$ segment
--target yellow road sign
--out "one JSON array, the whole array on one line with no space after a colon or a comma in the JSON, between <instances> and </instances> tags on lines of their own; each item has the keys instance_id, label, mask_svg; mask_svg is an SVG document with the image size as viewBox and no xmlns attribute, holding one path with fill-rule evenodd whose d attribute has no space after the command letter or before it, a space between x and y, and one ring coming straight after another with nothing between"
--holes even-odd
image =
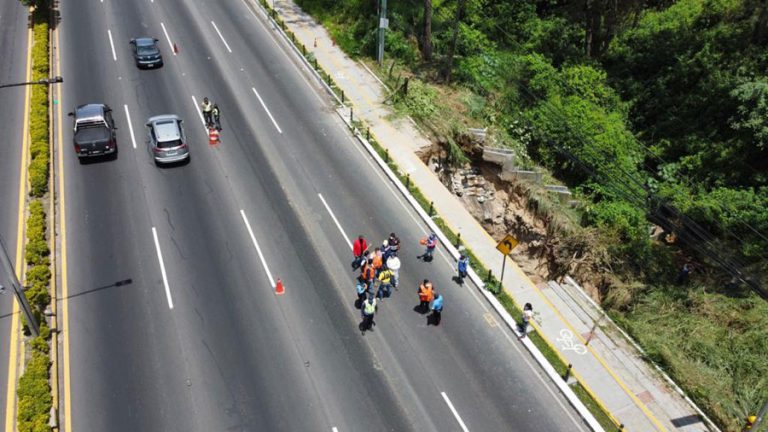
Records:
<instances>
[{"instance_id":1,"label":"yellow road sign","mask_svg":"<svg viewBox=\"0 0 768 432\"><path fill-rule=\"evenodd\" d=\"M514 248L518 245L519 241L511 235L507 234L504 239L503 239L498 243L496 248L504 255L509 255Z\"/></svg>"}]
</instances>

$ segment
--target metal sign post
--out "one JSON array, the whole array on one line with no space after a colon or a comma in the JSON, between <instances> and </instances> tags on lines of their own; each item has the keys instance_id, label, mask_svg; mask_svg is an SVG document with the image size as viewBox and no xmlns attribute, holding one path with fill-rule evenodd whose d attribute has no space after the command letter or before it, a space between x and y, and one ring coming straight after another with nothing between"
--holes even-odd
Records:
<instances>
[{"instance_id":1,"label":"metal sign post","mask_svg":"<svg viewBox=\"0 0 768 432\"><path fill-rule=\"evenodd\" d=\"M504 238L498 243L496 248L502 253L503 257L502 267L501 271L500 282L503 282L503 278L505 269L506 259L511 252L518 244L518 240L508 233Z\"/></svg>"}]
</instances>

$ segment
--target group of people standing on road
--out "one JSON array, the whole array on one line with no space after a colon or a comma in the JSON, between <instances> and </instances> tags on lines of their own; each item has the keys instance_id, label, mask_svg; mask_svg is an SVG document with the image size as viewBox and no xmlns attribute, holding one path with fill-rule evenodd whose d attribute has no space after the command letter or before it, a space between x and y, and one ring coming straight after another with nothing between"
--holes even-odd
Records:
<instances>
[{"instance_id":1,"label":"group of people standing on road","mask_svg":"<svg viewBox=\"0 0 768 432\"><path fill-rule=\"evenodd\" d=\"M204 98L201 104L201 109L206 127L209 129L214 128L219 131L222 131L220 120L220 110L217 104L209 101L208 97L204 97Z\"/></svg>"},{"instance_id":2,"label":"group of people standing on road","mask_svg":"<svg viewBox=\"0 0 768 432\"><path fill-rule=\"evenodd\" d=\"M366 239L361 234L353 243L353 260L351 264L352 268L360 271L355 282L357 297L356 306L360 306L362 321L359 328L363 334L375 326L374 318L379 303L392 295L393 288L397 292L400 280L399 272L401 265L399 254L401 247L401 242L395 233L391 233L388 238L383 241L381 246L374 247L372 252ZM419 312L425 314L431 310L432 314L428 317L428 324L440 325L443 306L443 296L436 291L429 279L425 279L417 290L420 302L417 308ZM417 257L427 262L431 261L437 245L437 236L432 233L421 240L421 244L425 246L425 252ZM462 275L466 276L466 266ZM460 267L459 278L462 273Z\"/></svg>"},{"instance_id":3,"label":"group of people standing on road","mask_svg":"<svg viewBox=\"0 0 768 432\"><path fill-rule=\"evenodd\" d=\"M361 332L372 331L375 324L374 317L378 309L379 302L391 296L393 288L396 292L399 287L401 262L398 256L401 248L401 242L394 232L383 241L381 247L375 247L372 252L367 241L361 234L352 244L353 255L352 268L360 271L355 283L357 295L356 307L360 308L362 320L359 327ZM443 295L437 292L430 280L425 278L417 288L419 304L413 309L422 314L430 313L427 324L439 325L441 321L444 301ZM438 238L434 232L419 241L426 249L416 258L428 262L432 261ZM529 325L535 315L531 303L526 303L523 309L522 318L518 327L521 339L527 334ZM462 286L469 270L469 257L461 253L456 266L457 274L453 279Z\"/></svg>"}]
</instances>

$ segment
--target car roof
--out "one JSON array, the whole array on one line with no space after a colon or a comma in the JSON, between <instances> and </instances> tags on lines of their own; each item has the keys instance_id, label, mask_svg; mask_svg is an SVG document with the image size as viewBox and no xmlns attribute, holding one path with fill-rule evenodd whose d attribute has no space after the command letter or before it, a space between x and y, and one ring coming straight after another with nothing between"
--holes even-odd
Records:
<instances>
[{"instance_id":1,"label":"car roof","mask_svg":"<svg viewBox=\"0 0 768 432\"><path fill-rule=\"evenodd\" d=\"M76 110L75 117L77 121L100 120L104 119L104 114L106 106L102 104L85 104L77 107Z\"/></svg>"},{"instance_id":2,"label":"car roof","mask_svg":"<svg viewBox=\"0 0 768 432\"><path fill-rule=\"evenodd\" d=\"M135 38L134 40L136 45L139 46L152 46L156 43L155 42L153 38L143 37L139 37L141 38Z\"/></svg>"},{"instance_id":3,"label":"car roof","mask_svg":"<svg viewBox=\"0 0 768 432\"><path fill-rule=\"evenodd\" d=\"M170 115L160 115L151 117L148 121L152 126L155 132L156 137L158 141L162 142L180 139L180 130L177 122L181 120L178 116L169 114Z\"/></svg>"}]
</instances>

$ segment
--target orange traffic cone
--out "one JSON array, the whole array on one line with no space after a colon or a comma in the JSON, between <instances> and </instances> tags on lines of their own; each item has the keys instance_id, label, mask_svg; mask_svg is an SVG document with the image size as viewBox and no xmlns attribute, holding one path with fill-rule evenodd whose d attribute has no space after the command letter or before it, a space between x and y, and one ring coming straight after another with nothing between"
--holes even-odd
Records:
<instances>
[{"instance_id":1,"label":"orange traffic cone","mask_svg":"<svg viewBox=\"0 0 768 432\"><path fill-rule=\"evenodd\" d=\"M276 295L282 295L285 293L285 289L282 282L280 278L277 279L277 280L275 292Z\"/></svg>"},{"instance_id":2,"label":"orange traffic cone","mask_svg":"<svg viewBox=\"0 0 768 432\"><path fill-rule=\"evenodd\" d=\"M210 128L209 129L209 143L210 145L214 145L219 144L220 140L219 136L219 132L216 128L212 127Z\"/></svg>"}]
</instances>

